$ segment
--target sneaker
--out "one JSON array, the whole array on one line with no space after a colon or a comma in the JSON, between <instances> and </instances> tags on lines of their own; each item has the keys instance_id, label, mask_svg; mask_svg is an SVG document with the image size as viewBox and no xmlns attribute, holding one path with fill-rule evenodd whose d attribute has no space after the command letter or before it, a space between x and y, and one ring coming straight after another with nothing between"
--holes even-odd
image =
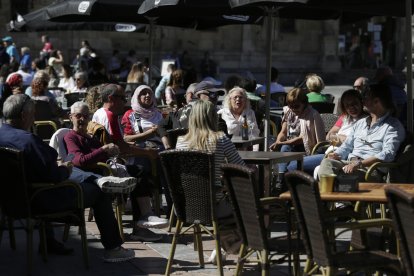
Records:
<instances>
[{"instance_id":1,"label":"sneaker","mask_svg":"<svg viewBox=\"0 0 414 276\"><path fill-rule=\"evenodd\" d=\"M134 250L130 249L126 249L121 246L120 246L113 249L107 250L105 251L104 256L103 258L105 262L115 263L116 262L122 262L135 258L135 254Z\"/></svg>"},{"instance_id":2,"label":"sneaker","mask_svg":"<svg viewBox=\"0 0 414 276\"><path fill-rule=\"evenodd\" d=\"M163 228L168 227L169 223L168 219L161 218L157 216L150 215L144 217L137 222L137 226L141 228Z\"/></svg>"},{"instance_id":3,"label":"sneaker","mask_svg":"<svg viewBox=\"0 0 414 276\"><path fill-rule=\"evenodd\" d=\"M129 236L131 240L135 241L148 242L153 242L161 240L163 238L162 235L158 234L155 233L148 229L142 228L137 228L135 229L134 229L132 234Z\"/></svg>"},{"instance_id":4,"label":"sneaker","mask_svg":"<svg viewBox=\"0 0 414 276\"><path fill-rule=\"evenodd\" d=\"M97 180L97 183L100 188L105 192L114 193L128 193L132 191L135 186L137 182L137 179L133 177L125 177L105 176L107 177L102 177Z\"/></svg>"},{"instance_id":5,"label":"sneaker","mask_svg":"<svg viewBox=\"0 0 414 276\"><path fill-rule=\"evenodd\" d=\"M217 256L216 249L214 249L211 254L208 260L208 262L213 263L211 264L217 265L217 261L216 254ZM227 257L227 253L221 248L222 263L224 263L226 261Z\"/></svg>"}]
</instances>

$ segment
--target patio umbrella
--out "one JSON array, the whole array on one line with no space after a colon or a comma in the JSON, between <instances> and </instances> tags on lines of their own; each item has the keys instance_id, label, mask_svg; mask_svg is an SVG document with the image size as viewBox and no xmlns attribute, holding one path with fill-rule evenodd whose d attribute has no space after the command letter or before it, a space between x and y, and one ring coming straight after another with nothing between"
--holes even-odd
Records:
<instances>
[{"instance_id":1,"label":"patio umbrella","mask_svg":"<svg viewBox=\"0 0 414 276\"><path fill-rule=\"evenodd\" d=\"M387 0L311 0L304 6L299 7L301 8L315 11L315 15L323 14L328 10L336 10L340 16L350 15L354 18L362 17L385 16L389 16L406 17L406 57L407 79L407 127L409 131L413 132L413 103L412 80L412 28L413 0L395 0L391 1ZM260 7L264 10L273 5L277 1L271 0L228 0L231 2L231 6L236 9L248 10L249 8ZM287 11L288 8L280 10L280 14ZM317 17L313 19L325 19L323 16L319 18ZM270 30L268 35L271 35ZM301 16L302 12L298 15Z\"/></svg>"},{"instance_id":2,"label":"patio umbrella","mask_svg":"<svg viewBox=\"0 0 414 276\"><path fill-rule=\"evenodd\" d=\"M12 32L30 32L53 31L83 30L104 31L129 32L144 32L147 25L144 24L113 22L53 22L48 20L49 17L45 9L40 9L22 16L18 14L17 19L6 24L7 31Z\"/></svg>"},{"instance_id":3,"label":"patio umbrella","mask_svg":"<svg viewBox=\"0 0 414 276\"><path fill-rule=\"evenodd\" d=\"M169 18L190 15L196 18L206 17L220 14L223 16L237 14L237 15L256 16L264 15L268 16L267 28L267 59L266 68L267 90L265 100L266 104L265 127L265 151L267 151L268 145L268 135L270 92L271 51L272 49L271 45L272 37L273 16L269 16L270 15L274 14L277 9L286 7L299 8L304 4L308 2L308 0L280 0L268 1L268 3L261 3L262 1L253 1L265 5L265 11L259 6L240 7L237 9L232 9L232 1L216 0L164 0L160 1L156 0L145 0L140 7L138 13L151 17L164 18Z\"/></svg>"}]
</instances>

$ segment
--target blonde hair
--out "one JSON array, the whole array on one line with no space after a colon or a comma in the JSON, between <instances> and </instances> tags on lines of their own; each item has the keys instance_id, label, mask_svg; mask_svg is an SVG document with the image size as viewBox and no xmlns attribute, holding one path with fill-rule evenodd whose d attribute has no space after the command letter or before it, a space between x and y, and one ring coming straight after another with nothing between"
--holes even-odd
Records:
<instances>
[{"instance_id":1,"label":"blonde hair","mask_svg":"<svg viewBox=\"0 0 414 276\"><path fill-rule=\"evenodd\" d=\"M241 92L243 96L245 99L245 110L250 109L250 100L248 99L246 90L240 87L236 86L235 87L231 89L225 97L223 103L223 105L224 107L230 109L228 110L232 110L231 105L231 95L236 92Z\"/></svg>"},{"instance_id":2,"label":"blonde hair","mask_svg":"<svg viewBox=\"0 0 414 276\"><path fill-rule=\"evenodd\" d=\"M211 102L207 101L198 100L193 106L189 117L189 121L188 134L185 135L183 139L187 142L190 149L210 151L210 152L215 150L215 146L218 138L224 134L221 132L217 132L217 125L218 119L217 112L215 106Z\"/></svg>"},{"instance_id":3,"label":"blonde hair","mask_svg":"<svg viewBox=\"0 0 414 276\"><path fill-rule=\"evenodd\" d=\"M325 85L322 79L322 78L315 74L308 76L306 80L306 85L309 91L311 92L315 92L319 93L324 89Z\"/></svg>"}]
</instances>

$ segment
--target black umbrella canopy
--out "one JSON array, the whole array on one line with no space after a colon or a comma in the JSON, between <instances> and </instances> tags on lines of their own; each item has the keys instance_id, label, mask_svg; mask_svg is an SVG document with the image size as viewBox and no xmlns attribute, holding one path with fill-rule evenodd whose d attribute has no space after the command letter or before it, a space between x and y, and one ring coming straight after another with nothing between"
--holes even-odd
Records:
<instances>
[{"instance_id":1,"label":"black umbrella canopy","mask_svg":"<svg viewBox=\"0 0 414 276\"><path fill-rule=\"evenodd\" d=\"M53 22L48 20L49 16L44 8L42 8L22 16L20 15L17 16L17 20L9 22L6 26L7 30L11 32L29 32L52 31L56 31L63 30L61 31L72 30L84 30L105 31L128 32L144 32L147 25L143 24L124 23L116 22Z\"/></svg>"}]
</instances>

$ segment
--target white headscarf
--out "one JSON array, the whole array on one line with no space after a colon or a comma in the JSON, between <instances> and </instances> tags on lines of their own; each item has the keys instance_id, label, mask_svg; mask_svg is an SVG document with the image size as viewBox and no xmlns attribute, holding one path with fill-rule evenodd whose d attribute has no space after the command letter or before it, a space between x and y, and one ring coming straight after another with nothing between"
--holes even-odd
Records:
<instances>
[{"instance_id":1,"label":"white headscarf","mask_svg":"<svg viewBox=\"0 0 414 276\"><path fill-rule=\"evenodd\" d=\"M141 85L136 88L136 89L131 100L131 106L133 110L139 114L142 118L150 120L151 119L155 116L162 116L162 115L155 105L156 101L152 90L149 86L145 85ZM151 107L147 108L144 108L139 101L140 94L146 89L148 89L151 93L151 103L152 101Z\"/></svg>"}]
</instances>

